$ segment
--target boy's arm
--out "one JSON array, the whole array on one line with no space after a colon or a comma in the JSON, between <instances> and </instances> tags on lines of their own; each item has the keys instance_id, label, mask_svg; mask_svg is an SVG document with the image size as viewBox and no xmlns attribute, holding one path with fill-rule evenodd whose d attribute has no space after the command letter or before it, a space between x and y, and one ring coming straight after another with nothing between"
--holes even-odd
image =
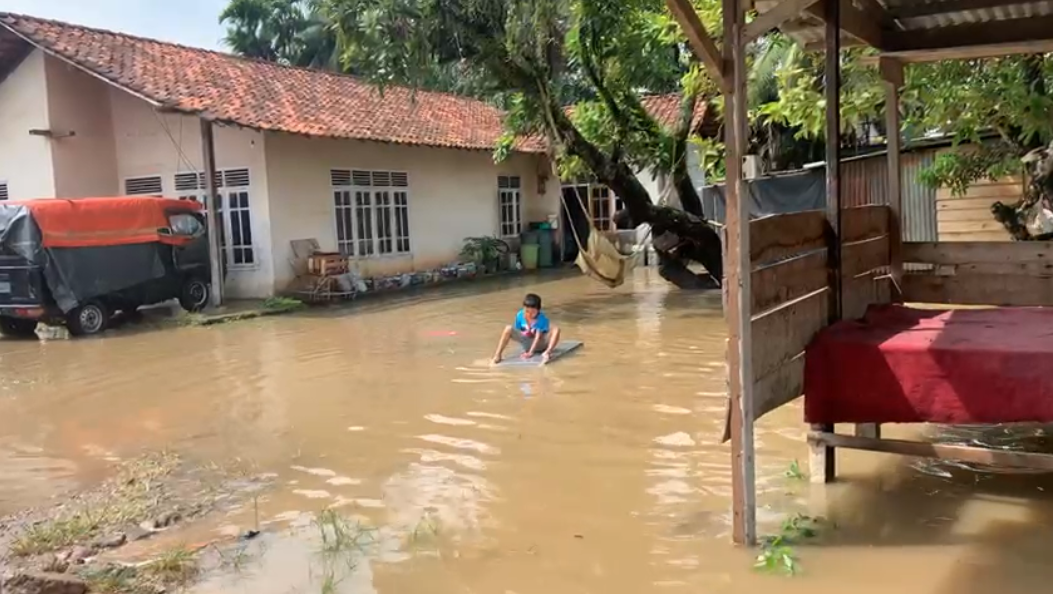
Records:
<instances>
[{"instance_id":1,"label":"boy's arm","mask_svg":"<svg viewBox=\"0 0 1053 594\"><path fill-rule=\"evenodd\" d=\"M534 333L534 338L532 342L530 350L529 349L528 354L532 356L536 352L543 333L539 331Z\"/></svg>"}]
</instances>

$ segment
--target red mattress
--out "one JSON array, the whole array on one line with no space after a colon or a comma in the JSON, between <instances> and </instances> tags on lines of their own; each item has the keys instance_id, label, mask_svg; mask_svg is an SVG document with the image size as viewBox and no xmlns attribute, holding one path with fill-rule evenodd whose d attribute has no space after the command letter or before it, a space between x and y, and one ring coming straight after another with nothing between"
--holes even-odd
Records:
<instances>
[{"instance_id":1,"label":"red mattress","mask_svg":"<svg viewBox=\"0 0 1053 594\"><path fill-rule=\"evenodd\" d=\"M805 376L805 416L808 423L925 422L956 424L1016 422L1053 422L1053 309L1007 308L977 310L922 310L893 305L870 308L863 320L839 322L821 331L807 349Z\"/></svg>"}]
</instances>

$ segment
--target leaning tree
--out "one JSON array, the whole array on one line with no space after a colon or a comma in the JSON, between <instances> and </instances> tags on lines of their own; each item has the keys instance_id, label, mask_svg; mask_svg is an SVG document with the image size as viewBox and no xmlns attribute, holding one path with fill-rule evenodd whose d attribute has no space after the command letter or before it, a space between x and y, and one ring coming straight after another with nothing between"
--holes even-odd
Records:
<instances>
[{"instance_id":1,"label":"leaning tree","mask_svg":"<svg viewBox=\"0 0 1053 594\"><path fill-rule=\"evenodd\" d=\"M503 159L522 137L545 136L563 177L587 174L609 187L626 205L618 218L633 225L650 224L657 238L662 276L680 287L710 286L722 278L722 252L719 234L706 219L701 199L688 174L687 155L696 106L715 97L715 87L688 48L679 28L661 0L318 0L320 12L337 33L343 61L381 85L402 84L425 86L437 65L452 65L484 86L487 95L507 110L506 133L494 156ZM679 93L680 113L674 126L664 127L645 109L640 97L648 92ZM678 200L654 200L635 175L644 170L666 173ZM719 20L719 1L699 0L700 13L711 25ZM697 275L687 268L692 262L703 264L709 275Z\"/></svg>"}]
</instances>

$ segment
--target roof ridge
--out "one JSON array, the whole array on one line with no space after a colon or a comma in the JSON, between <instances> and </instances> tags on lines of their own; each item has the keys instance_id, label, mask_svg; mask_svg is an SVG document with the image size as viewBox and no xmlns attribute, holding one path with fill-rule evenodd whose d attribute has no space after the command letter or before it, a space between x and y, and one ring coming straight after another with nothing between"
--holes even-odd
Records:
<instances>
[{"instance_id":1,"label":"roof ridge","mask_svg":"<svg viewBox=\"0 0 1053 594\"><path fill-rule=\"evenodd\" d=\"M56 25L143 42L153 43L199 53L210 54L223 59L230 59L258 65L352 80L358 83L379 89L381 85L360 76L337 71L313 67L296 66L249 56L244 56L228 51L215 50L128 33L120 31L20 13L0 11L0 23L8 27L15 26L5 21L9 18L29 20ZM418 95L433 95L482 104L503 111L496 106L486 101L473 97L452 92L416 88L401 84L384 85L384 89L398 89Z\"/></svg>"}]
</instances>

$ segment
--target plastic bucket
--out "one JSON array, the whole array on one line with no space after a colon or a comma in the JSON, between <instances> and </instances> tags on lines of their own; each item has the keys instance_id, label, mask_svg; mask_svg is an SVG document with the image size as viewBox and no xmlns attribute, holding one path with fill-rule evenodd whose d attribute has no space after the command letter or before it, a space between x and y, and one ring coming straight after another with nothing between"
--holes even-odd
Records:
<instances>
[{"instance_id":1,"label":"plastic bucket","mask_svg":"<svg viewBox=\"0 0 1053 594\"><path fill-rule=\"evenodd\" d=\"M526 270L533 270L537 269L540 246L536 243L532 244L523 243L520 249L523 266Z\"/></svg>"}]
</instances>

